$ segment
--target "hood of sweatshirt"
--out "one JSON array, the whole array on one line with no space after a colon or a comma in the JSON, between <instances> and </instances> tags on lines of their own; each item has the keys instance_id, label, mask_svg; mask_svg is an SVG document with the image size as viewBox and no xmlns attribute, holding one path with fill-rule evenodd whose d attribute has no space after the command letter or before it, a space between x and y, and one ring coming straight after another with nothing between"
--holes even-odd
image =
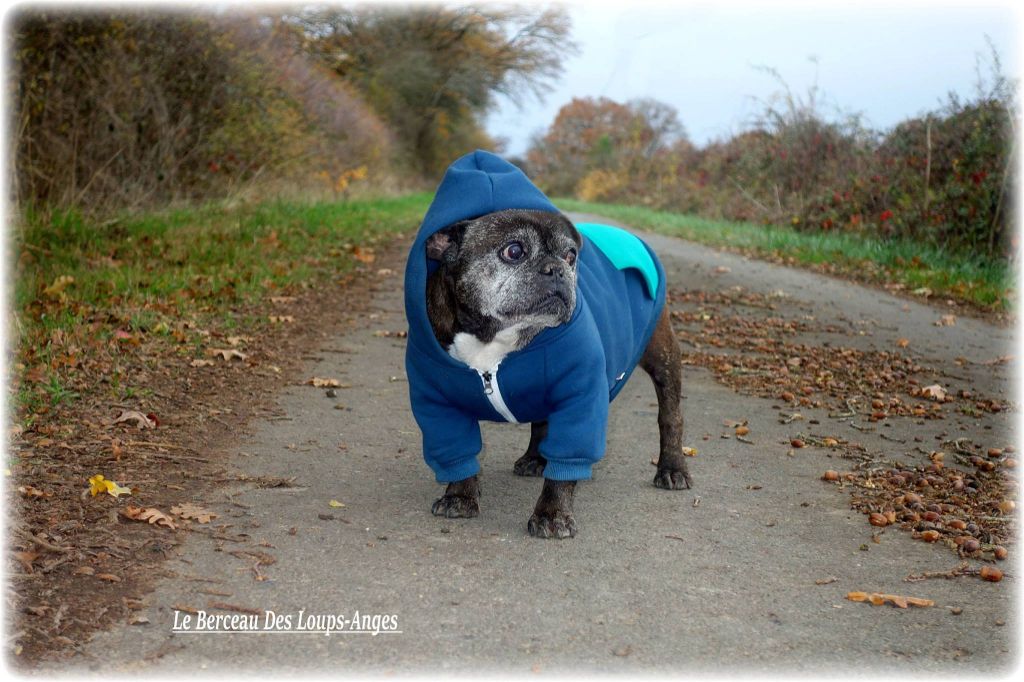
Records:
<instances>
[{"instance_id":1,"label":"hood of sweatshirt","mask_svg":"<svg viewBox=\"0 0 1024 682\"><path fill-rule=\"evenodd\" d=\"M428 277L439 266L426 258L426 240L437 231L459 221L472 219L497 211L509 209L539 210L558 213L558 209L549 200L526 176L519 168L498 156L484 150L477 150L458 159L447 169L421 225L408 257L405 274L405 310L409 325L408 340L410 344L444 364L464 366L442 349L432 331L426 309L426 286Z\"/></svg>"}]
</instances>

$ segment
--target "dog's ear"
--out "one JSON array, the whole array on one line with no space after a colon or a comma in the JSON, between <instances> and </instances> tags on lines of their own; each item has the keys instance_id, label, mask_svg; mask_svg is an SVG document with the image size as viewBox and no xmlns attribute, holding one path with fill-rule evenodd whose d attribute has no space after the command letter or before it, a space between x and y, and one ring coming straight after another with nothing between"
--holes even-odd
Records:
<instances>
[{"instance_id":1,"label":"dog's ear","mask_svg":"<svg viewBox=\"0 0 1024 682\"><path fill-rule=\"evenodd\" d=\"M471 221L463 221L441 229L431 235L426 242L426 252L429 259L440 261L450 265L456 261L466 228Z\"/></svg>"},{"instance_id":2,"label":"dog's ear","mask_svg":"<svg viewBox=\"0 0 1024 682\"><path fill-rule=\"evenodd\" d=\"M567 225L571 236L574 240L578 249L582 246L582 237L572 221L563 213L559 212L560 219Z\"/></svg>"}]
</instances>

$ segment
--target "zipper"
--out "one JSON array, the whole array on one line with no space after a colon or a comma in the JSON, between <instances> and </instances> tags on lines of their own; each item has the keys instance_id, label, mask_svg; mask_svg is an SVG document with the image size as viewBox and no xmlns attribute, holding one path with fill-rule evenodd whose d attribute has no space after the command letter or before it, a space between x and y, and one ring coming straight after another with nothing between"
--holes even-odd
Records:
<instances>
[{"instance_id":1,"label":"zipper","mask_svg":"<svg viewBox=\"0 0 1024 682\"><path fill-rule=\"evenodd\" d=\"M490 370L482 372L477 371L481 378L483 385L484 393L490 403L495 410L510 423L519 423L509 409L506 404L501 394L497 379L497 372L500 362Z\"/></svg>"}]
</instances>

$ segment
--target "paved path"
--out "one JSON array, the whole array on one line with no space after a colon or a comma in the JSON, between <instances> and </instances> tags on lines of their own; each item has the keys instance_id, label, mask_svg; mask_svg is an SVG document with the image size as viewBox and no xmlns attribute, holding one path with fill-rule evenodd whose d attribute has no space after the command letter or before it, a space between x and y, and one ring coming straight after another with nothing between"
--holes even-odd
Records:
<instances>
[{"instance_id":1,"label":"paved path","mask_svg":"<svg viewBox=\"0 0 1024 682\"><path fill-rule=\"evenodd\" d=\"M691 465L696 488L673 493L651 487L657 439L653 388L638 371L611 409L608 455L577 493L578 538L570 541L540 541L527 536L525 526L541 481L513 476L510 468L529 440L527 427L485 425L482 512L474 521L432 518L429 505L441 492L421 458L418 432L408 408L403 339L373 335L375 330L403 330L399 276L357 330L325 341L307 375L337 378L351 385L333 399L311 386L293 386L279 397L284 419L257 423L240 441L230 465L247 474L295 477L297 488L238 489L237 504L212 501L231 534L249 533L249 543L220 542L192 533L168 568L172 573L148 599L148 625L125 625L96 637L86 649L85 669L179 673L204 669L428 672L497 670L517 673L656 670L676 674L765 670L856 674L880 669L954 674L1007 668L1017 663L1014 578L993 585L974 578L904 583L911 572L948 569L957 563L953 553L892 529L875 545L862 514L850 510L848 494L818 480L824 468L843 468L822 449L808 448L787 457L794 426L779 424L772 400L736 394L701 368L685 368L686 442L701 449ZM962 317L953 328L932 325L943 312L853 284L721 253L685 242L647 235L664 261L672 288L719 290L738 285L757 292L785 292L788 312L848 326L852 333L830 342L890 350L898 337L912 338L914 353L988 395L1011 397L1010 366L954 365L957 356L986 360L1011 353L1012 332ZM395 614L402 634L172 634L173 604L204 610L210 599L287 614ZM842 597L853 589L934 598L935 608L902 610L851 603ZM963 428L988 442L1015 443L1010 417L989 416ZM718 438L727 418L749 419L755 446ZM234 550L261 551L276 558L261 582ZM934 435L937 426L896 419L889 436ZM883 451L899 446L843 425L842 435ZM823 411L804 410L805 416L826 419ZM1003 568L1015 575L1013 555Z\"/></svg>"}]
</instances>

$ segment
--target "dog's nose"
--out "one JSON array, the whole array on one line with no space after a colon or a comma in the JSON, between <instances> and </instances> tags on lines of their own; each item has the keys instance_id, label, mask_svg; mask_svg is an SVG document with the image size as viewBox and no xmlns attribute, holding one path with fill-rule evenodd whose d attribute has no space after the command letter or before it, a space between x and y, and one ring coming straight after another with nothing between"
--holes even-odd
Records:
<instances>
[{"instance_id":1,"label":"dog's nose","mask_svg":"<svg viewBox=\"0 0 1024 682\"><path fill-rule=\"evenodd\" d=\"M556 259L550 259L541 266L541 274L548 276L556 276L560 279L564 278L564 270L561 266L561 263Z\"/></svg>"}]
</instances>

